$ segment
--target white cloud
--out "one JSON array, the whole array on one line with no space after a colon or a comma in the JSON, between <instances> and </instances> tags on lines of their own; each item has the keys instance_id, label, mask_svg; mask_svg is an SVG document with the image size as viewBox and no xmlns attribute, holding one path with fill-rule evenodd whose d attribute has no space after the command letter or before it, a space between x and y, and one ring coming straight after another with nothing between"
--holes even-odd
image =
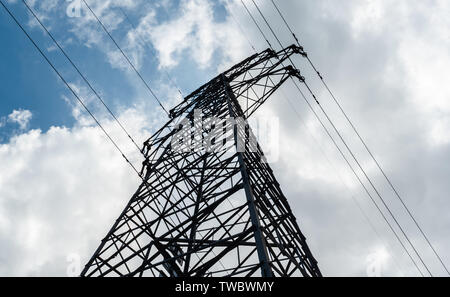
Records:
<instances>
[{"instance_id":1,"label":"white cloud","mask_svg":"<svg viewBox=\"0 0 450 297\"><path fill-rule=\"evenodd\" d=\"M86 125L86 121L82 120L72 128L52 127L46 132L34 130L13 137L8 143L0 145L0 163L2 167L0 174L0 244L2 251L0 258L0 275L65 275L67 266L66 257L72 253L78 254L84 263L93 252L96 246L133 193L139 181L136 175L124 161L120 155L97 127ZM139 143L150 134L149 129L155 124L136 109L128 109L120 114L120 119ZM105 127L118 142L132 161L138 168L141 161L139 153L126 139L113 121L101 118Z\"/></svg>"},{"instance_id":2,"label":"white cloud","mask_svg":"<svg viewBox=\"0 0 450 297\"><path fill-rule=\"evenodd\" d=\"M218 67L225 63L235 62L237 58L241 58L243 53L244 37L236 33L236 26L228 19L223 22L218 22L214 19L213 2L204 0L182 0L179 5L179 9L170 15L169 18L158 23L155 17L155 8L159 6L167 7L167 4L143 5L138 5L140 1L89 1L89 4L121 46L136 68L141 69L144 56L149 55L143 43L142 39L154 46L159 55L159 62L161 67L173 67L186 57L195 61L199 67L203 68L211 66ZM81 18L72 18L70 31L88 47L94 47L105 53L111 66L129 71L129 66L120 53L110 41L98 25L96 20L86 8ZM140 8L141 19L133 21L138 24L135 32L126 21L119 8L131 11ZM124 42L115 32L118 28L127 30ZM212 61L213 54L218 52L223 56L220 62ZM233 40L232 44L228 40Z\"/></svg>"},{"instance_id":3,"label":"white cloud","mask_svg":"<svg viewBox=\"0 0 450 297\"><path fill-rule=\"evenodd\" d=\"M154 12L149 13L146 17L142 18L136 34L139 34L154 45L159 54L160 64L161 67L172 67L176 65L184 58L187 52L187 57L193 59L201 68L212 66L217 67L223 62L235 61L244 53L243 47L245 39L242 35L236 34L237 30L235 24L228 19L223 22L218 22L214 19L213 6L212 2L204 0L183 0L180 4L179 12L172 18L159 24L156 24ZM213 54L217 51L223 54L223 61L218 63L212 60Z\"/></svg>"},{"instance_id":4,"label":"white cloud","mask_svg":"<svg viewBox=\"0 0 450 297\"><path fill-rule=\"evenodd\" d=\"M21 130L25 130L28 126L29 122L32 118L32 114L29 110L25 110L19 109L20 110L15 110L9 115L8 116L8 121L14 123L18 124Z\"/></svg>"},{"instance_id":5,"label":"white cloud","mask_svg":"<svg viewBox=\"0 0 450 297\"><path fill-rule=\"evenodd\" d=\"M6 118L4 117L0 117L0 128L4 127L6 124Z\"/></svg>"},{"instance_id":6,"label":"white cloud","mask_svg":"<svg viewBox=\"0 0 450 297\"><path fill-rule=\"evenodd\" d=\"M383 25L384 9L386 5L380 1L374 0L364 0L359 2L357 6L354 10L353 19L351 23L353 28L355 38L356 36L357 38L360 34L370 32L374 33L378 33L383 30Z\"/></svg>"},{"instance_id":7,"label":"white cloud","mask_svg":"<svg viewBox=\"0 0 450 297\"><path fill-rule=\"evenodd\" d=\"M448 1L433 1L432 7L422 1L366 1L324 1L278 1L298 35L357 125L400 189L440 251L449 259L446 231L450 225L447 214L449 210L448 197L450 109L448 99L450 92L446 80L449 76L448 48L449 44ZM78 122L73 128L55 127L44 133L36 129L15 137L0 147L0 198L0 241L4 251L0 257L0 274L12 275L35 274L64 274L66 254L76 253L89 257L134 190L137 182L132 172L81 110L75 108L74 115ZM274 115L280 117L281 138L281 159L273 168L325 275L366 275L366 259L374 247L385 246L382 239L394 244L386 258L389 276L398 274L390 262L397 259L405 275L415 275L415 271L362 193L356 188L357 184L341 163L337 166L343 177L381 233L381 239L374 236L356 208L350 202L349 195L324 160L313 140L299 124L290 107L276 96L264 105ZM181 1L180 10L169 19L157 23L154 10L146 6L137 31L127 31L123 44L137 66L141 67L145 52L136 34L154 43L159 55L160 67L171 67L193 60L202 68L215 64L214 53L223 53L222 65L233 63L245 57L245 39L228 18L222 23L215 21L209 0ZM127 66L99 29L93 18L88 16L79 20L72 19L72 31L85 45L105 51L112 66L123 69ZM124 21L114 7L139 8L134 1L89 1L111 29L120 28ZM137 107L120 112L121 118L142 141L149 133L144 128L159 126L159 121L150 121L157 113L148 116ZM250 39L260 50L266 46L238 1L226 1L227 7L233 11ZM340 160L318 125L312 119L305 106L294 101L318 142L332 160ZM293 41L272 9L264 3L262 7L285 44ZM106 126L117 138L120 134L108 120ZM320 99L327 110L332 107L321 93ZM297 100L299 95L288 89L288 98ZM363 165L368 162L367 156L359 149ZM302 70L312 81L312 75L302 63ZM77 91L87 95L86 89L78 87ZM427 261L436 261L427 252ZM159 89L164 93L169 93L164 86ZM372 164L368 172L375 175ZM421 250L426 251L426 246L419 244ZM137 165L139 160L136 155L133 159Z\"/></svg>"}]
</instances>

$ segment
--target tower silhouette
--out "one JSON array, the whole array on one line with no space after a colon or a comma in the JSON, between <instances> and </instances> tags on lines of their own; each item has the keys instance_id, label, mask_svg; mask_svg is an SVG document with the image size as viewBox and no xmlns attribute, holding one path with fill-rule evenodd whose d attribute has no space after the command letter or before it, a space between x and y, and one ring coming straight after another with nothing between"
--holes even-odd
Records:
<instances>
[{"instance_id":1,"label":"tower silhouette","mask_svg":"<svg viewBox=\"0 0 450 297\"><path fill-rule=\"evenodd\" d=\"M308 247L294 215L262 151L246 121L289 78L304 80L299 71L292 66L283 66L292 55L305 55L302 48L293 45L276 53L269 49L246 59L193 92L171 111L169 121L146 142L142 151L145 157L141 173L143 181L82 272L81 276L131 276L178 277L261 276L265 277L286 276L322 276L317 263Z\"/></svg>"}]
</instances>

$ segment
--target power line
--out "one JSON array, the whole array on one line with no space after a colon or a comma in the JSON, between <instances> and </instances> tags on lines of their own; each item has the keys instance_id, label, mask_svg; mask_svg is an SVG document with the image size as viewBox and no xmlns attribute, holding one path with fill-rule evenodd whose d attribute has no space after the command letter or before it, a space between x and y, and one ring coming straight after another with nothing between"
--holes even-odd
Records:
<instances>
[{"instance_id":1,"label":"power line","mask_svg":"<svg viewBox=\"0 0 450 297\"><path fill-rule=\"evenodd\" d=\"M158 102L161 107L166 113L168 116L169 114L167 111L164 107L159 99L150 87L128 57L124 52L110 33L104 25L85 0L82 0L87 7L97 20L109 37L113 42L136 73L145 85L147 88ZM126 13L122 10L122 12L128 20L133 27L134 27L132 23L129 19ZM148 190L147 181L143 180L147 188ZM183 96L183 95L179 89L178 88L179 93ZM170 218L172 222L174 221Z\"/></svg>"},{"instance_id":2,"label":"power line","mask_svg":"<svg viewBox=\"0 0 450 297\"><path fill-rule=\"evenodd\" d=\"M119 152L125 160L132 168L138 176L142 181L145 188L149 191L148 183L143 176L129 160L124 153L97 119L94 115L85 104L80 97L70 85L56 68L54 65L45 54L16 18L3 2L4 1L0 0L0 3L32 43L42 56L55 72L62 81L75 97L80 104L88 113L93 119L114 146Z\"/></svg>"},{"instance_id":3,"label":"power line","mask_svg":"<svg viewBox=\"0 0 450 297\"><path fill-rule=\"evenodd\" d=\"M372 222L369 217L363 209L356 197L352 194L350 189L347 184L343 180L341 175L337 169L333 164L326 154L319 142L314 135L300 115L293 104L288 99L287 101L301 122L303 126L307 129L310 135L319 148L319 149L325 158L331 169L336 172L336 174L342 184L346 189L349 193L352 199L359 210L374 232L381 241L384 241ZM341 155L347 163L347 165L351 166L347 160L345 156L341 150ZM334 143L334 138L328 132L328 135ZM387 242L383 243L388 247L391 245ZM400 270L398 263L394 260L395 262L399 270ZM286 96L282 89L281 91L287 100ZM322 127L327 131L327 129L322 123ZM304 98L308 104L309 106L309 102ZM378 205L373 201L376 207ZM320 118L318 122L321 122ZM357 179L359 177L356 175ZM420 274L422 272L419 270Z\"/></svg>"},{"instance_id":4,"label":"power line","mask_svg":"<svg viewBox=\"0 0 450 297\"><path fill-rule=\"evenodd\" d=\"M388 206L385 202L372 182L349 147L336 128L334 124L331 119L326 112L322 107L314 94L307 84L303 82L308 88L315 101L330 123L338 134L341 140L349 151L352 156L368 180L372 187L380 198L397 225L413 249L428 272L432 275L427 266L416 249L403 229L393 214ZM283 49L283 45L269 23L260 9L254 0L251 0L255 6L277 41ZM400 242L418 270L420 271L417 266L415 262L401 241ZM246 9L249 14L254 22L256 23L256 20L248 9ZM294 80L294 83L300 93L304 96L300 89ZM383 211L377 207L382 215L384 217ZM290 60L294 67L296 66L291 59ZM392 226L390 230L394 231ZM361 180L361 182L364 188L365 187ZM397 238L399 239L395 232L394 232ZM338 150L341 150L338 145ZM263 33L263 37L266 38L264 34ZM370 198L372 196L368 193ZM333 142L335 142L334 139L333 137ZM244 6L246 5L242 2ZM351 167L353 172L353 167ZM306 97L303 98L306 99ZM337 145L337 143L334 144Z\"/></svg>"},{"instance_id":5,"label":"power line","mask_svg":"<svg viewBox=\"0 0 450 297\"><path fill-rule=\"evenodd\" d=\"M413 258L390 223L387 219L370 193L362 181L357 174L355 170L331 134L328 129L315 111L312 106L295 81L291 78L294 84L302 96L302 97L315 116L316 118L324 129L326 133L333 143L349 167L365 191L393 233L400 244L403 248L418 271L422 276L424 276L422 272ZM252 15L249 10L244 3L242 3L253 21L258 28L261 34L265 37L263 32L255 19ZM374 230L377 235L378 233L355 199L352 197L355 202L365 218L368 220L369 224ZM285 98L290 105L296 113L298 118L301 120L300 116L288 98ZM316 141L323 154L326 156L324 152L318 142ZM252 43L249 41L251 46L253 47ZM326 158L330 164L332 163ZM270 47L270 42L267 41ZM235 18L233 19L237 22Z\"/></svg>"},{"instance_id":6,"label":"power line","mask_svg":"<svg viewBox=\"0 0 450 297\"><path fill-rule=\"evenodd\" d=\"M424 276L422 272L401 239L383 212L380 207L371 194L359 176L356 172L355 168L353 167L348 159L333 137L328 129L318 115L306 97L296 83L295 86L299 92L320 123L325 130L327 134L332 141L339 152L363 188L365 192L368 196L391 230L398 241L401 245L416 268L422 276Z\"/></svg>"},{"instance_id":7,"label":"power line","mask_svg":"<svg viewBox=\"0 0 450 297\"><path fill-rule=\"evenodd\" d=\"M65 83L74 94L82 105L88 112L95 121L116 147L122 155L126 161L130 164L133 169L141 179L144 183L144 185L149 191L148 187L147 180L146 182L142 175L134 166L128 159L122 151L109 135L99 122L89 110L87 107L79 97L73 90L66 82L65 80L53 66L53 64L49 63L52 67L58 74ZM50 33L40 21L38 18L39 23L42 25L46 32L50 35L52 39L64 53L66 55L65 53ZM44 58L46 58L47 62L50 62L45 55L44 54ZM73 63L72 65L79 71L78 69ZM44 53L38 48L42 55ZM86 83L90 86L91 86L87 80ZM93 93L98 93L92 88L91 89L95 92ZM79 73L83 78L85 77L79 72ZM30 7L24 2L30 10ZM33 11L29 10L31 11L33 15L35 15ZM71 61L69 57L67 55L66 57ZM103 104L103 99L99 98L102 102ZM104 106L108 108L106 105ZM34 41L33 44L35 44ZM139 147L138 148L140 151Z\"/></svg>"},{"instance_id":8,"label":"power line","mask_svg":"<svg viewBox=\"0 0 450 297\"><path fill-rule=\"evenodd\" d=\"M324 114L341 140L360 169L368 181L372 188L380 199L399 229L406 239L411 246L415 253L418 257L423 265L431 276L432 276L430 271L420 255L415 247L404 230L387 204L365 171L358 160L345 141L342 136L321 105L318 101L315 95L308 86L305 81L304 83L307 87L307 88ZM418 268L411 256L410 257L417 269ZM379 212L384 216L380 208ZM374 198L368 193L372 200ZM366 193L368 191L364 185ZM402 242L402 246L406 249ZM421 271L422 276L424 276L422 273ZM359 181L359 175L358 178ZM362 183L362 181L359 182Z\"/></svg>"},{"instance_id":9,"label":"power line","mask_svg":"<svg viewBox=\"0 0 450 297\"><path fill-rule=\"evenodd\" d=\"M344 139L327 113L319 102L317 98L307 83L304 80L303 83L307 88L309 92L314 99L317 104L322 112L326 117L329 123L330 123L342 142L345 146L360 169L381 201L388 211L390 215L408 242L411 246L421 262L431 276L433 276L431 272L414 245L411 241L401 225L399 223L395 216L371 180L351 149L350 148L347 143ZM252 1L259 13L281 47L283 49L283 45L275 32L255 1L253 0ZM293 66L296 67L292 60L290 60Z\"/></svg>"},{"instance_id":10,"label":"power line","mask_svg":"<svg viewBox=\"0 0 450 297\"><path fill-rule=\"evenodd\" d=\"M49 59L47 56L37 44L34 40L25 29L14 15L4 3L3 0L0 0L0 3L6 11L27 37L38 51L41 55L62 81L75 97L79 103L86 111L95 122L97 125L103 132L110 141L119 152L125 160L140 177L141 175L134 165L132 164L118 145L112 138L92 112L89 109L85 103L70 85Z\"/></svg>"},{"instance_id":11,"label":"power line","mask_svg":"<svg viewBox=\"0 0 450 297\"><path fill-rule=\"evenodd\" d=\"M356 197L352 194L350 189L343 179L341 175L337 169L332 163L323 149L319 142L314 135L310 129L302 118L292 102L281 89L282 96L291 107L295 114L302 124L306 129L312 138L319 148L323 156L326 160L331 170L335 171L340 181L349 193L353 201L358 209L361 213L363 217L379 239L381 241L387 246L390 247L390 244L383 239L372 222L359 203ZM244 30L236 18L231 10L227 11L231 16L233 20L236 24L240 32L246 39L253 51L257 53L256 49ZM397 262L394 257L394 260L397 267L401 274L403 274ZM331 140L334 140L330 133ZM423 275L419 269L418 269L421 274ZM343 155L343 156L345 160L345 155ZM251 74L249 75L253 78ZM327 129L326 127L323 128Z\"/></svg>"},{"instance_id":12,"label":"power line","mask_svg":"<svg viewBox=\"0 0 450 297\"><path fill-rule=\"evenodd\" d=\"M137 144L134 139L125 128L119 120L101 97L98 92L94 89L92 85L75 64L64 49L60 45L51 33L47 28L42 22L25 0L22 1L29 11L34 17L37 21L54 43L59 49L74 68L102 104L120 127L134 145L140 153L141 151L140 147Z\"/></svg>"},{"instance_id":13,"label":"power line","mask_svg":"<svg viewBox=\"0 0 450 297\"><path fill-rule=\"evenodd\" d=\"M161 101L154 92L134 65L129 58L122 49L108 30L99 18L91 8L85 0L82 0L83 2L91 13L95 18L102 28L112 41L133 70L144 84L148 90L158 103L165 113L169 116L169 112L166 110Z\"/></svg>"},{"instance_id":14,"label":"power line","mask_svg":"<svg viewBox=\"0 0 450 297\"><path fill-rule=\"evenodd\" d=\"M254 23L258 29L261 35L262 35L266 42L269 46L270 49L274 49L273 48L271 44L258 23L251 13L247 6L244 2L245 1L241 0L241 2L247 12L250 16Z\"/></svg>"},{"instance_id":15,"label":"power line","mask_svg":"<svg viewBox=\"0 0 450 297\"><path fill-rule=\"evenodd\" d=\"M94 115L85 104L80 97L70 85L56 68L52 62L51 62L47 56L41 49L16 18L13 14L3 2L4 1L0 0L0 3L23 32L32 43L42 56L55 72L62 81L75 97L80 104L88 113L100 128L114 146L119 152L125 160L132 168L143 182L144 187L148 190L150 190L147 182L143 176L129 160L124 153ZM172 218L170 218L172 221L173 222Z\"/></svg>"},{"instance_id":16,"label":"power line","mask_svg":"<svg viewBox=\"0 0 450 297\"><path fill-rule=\"evenodd\" d=\"M251 42L249 38L245 33L242 27L238 21L235 17L232 11L230 9L228 12L237 26L239 30L240 31L242 36L246 39L249 45L255 54L257 51L255 47L252 42Z\"/></svg>"},{"instance_id":17,"label":"power line","mask_svg":"<svg viewBox=\"0 0 450 297\"><path fill-rule=\"evenodd\" d=\"M119 8L121 12L134 31L136 32L140 40L143 44L143 45L147 47L154 57L157 58L155 53L153 49L149 46L148 46L147 42L143 39L141 35L137 33L137 28L128 15L122 8ZM170 83L172 83L177 89L179 93L183 98L184 96L180 89L167 70L164 70L165 73ZM234 208L234 206L231 201L227 198L228 203ZM219 260L220 265L225 269L225 267L221 260ZM200 259L199 255L196 254L197 258L203 263L203 260ZM213 250L212 252L215 257L216 255L214 251ZM181 118L176 122L178 123ZM174 223L172 219L171 218L172 223ZM218 188L221 189L221 187Z\"/></svg>"},{"instance_id":18,"label":"power line","mask_svg":"<svg viewBox=\"0 0 450 297\"><path fill-rule=\"evenodd\" d=\"M273 0L271 0L271 1L275 8L278 12L282 19L284 23L292 34L294 38L300 47L299 43L300 44L298 39L297 37L291 29L291 28L281 12L276 4Z\"/></svg>"},{"instance_id":19,"label":"power line","mask_svg":"<svg viewBox=\"0 0 450 297\"><path fill-rule=\"evenodd\" d=\"M353 201L369 225L380 240L384 241L371 221L357 200L352 194L350 189L344 181L342 177L339 172L332 163L311 131L303 120L293 104L286 98L285 94L283 94L285 98L303 125L308 131L311 136L318 146L321 152L327 161L331 169L335 171L340 181L344 186L350 194ZM323 127L333 142L336 142L332 136L317 115L316 116L321 123ZM349 167L352 168L349 162L339 147L338 149ZM371 197L370 192L369 194L364 184L361 185L364 187L370 198ZM355 171L353 172L358 180L359 178ZM306 98L303 98L309 106L310 105ZM374 200L372 201L378 209L378 206ZM397 266L400 270L398 263L394 260ZM416 266L419 272L423 275L419 268ZM390 246L390 244L386 242L385 245ZM386 223L392 228L389 222ZM412 259L411 259L414 263L416 262ZM362 183L361 179L359 183ZM395 230L393 234L396 234ZM335 143L336 147L338 145ZM309 107L312 108L312 106Z\"/></svg>"},{"instance_id":20,"label":"power line","mask_svg":"<svg viewBox=\"0 0 450 297\"><path fill-rule=\"evenodd\" d=\"M283 46L282 46L280 41L278 37L272 29L264 15L259 8L259 7L255 1L253 0L252 1L254 5L258 11L260 15L261 15L264 21L268 26L271 32L274 36L278 43L280 44L281 48L283 48Z\"/></svg>"},{"instance_id":21,"label":"power line","mask_svg":"<svg viewBox=\"0 0 450 297\"><path fill-rule=\"evenodd\" d=\"M387 175L361 135L357 129L328 85L322 75L317 69L308 55L307 60L320 79L322 83L350 125L376 165L397 197L420 232L446 272L450 275L450 272L435 248L410 210L396 188L391 180ZM288 29L297 43L297 45L301 47L299 40L286 20L283 14L278 7L274 0L270 0Z\"/></svg>"}]
</instances>

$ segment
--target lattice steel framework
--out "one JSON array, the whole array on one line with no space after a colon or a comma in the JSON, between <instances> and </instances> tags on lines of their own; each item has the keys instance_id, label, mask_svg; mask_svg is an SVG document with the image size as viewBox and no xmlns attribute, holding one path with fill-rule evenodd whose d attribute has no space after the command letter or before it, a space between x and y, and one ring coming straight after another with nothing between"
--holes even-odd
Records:
<instances>
[{"instance_id":1,"label":"lattice steel framework","mask_svg":"<svg viewBox=\"0 0 450 297\"><path fill-rule=\"evenodd\" d=\"M170 112L170 120L144 144L143 153L146 159L142 169L143 182L83 270L82 276L168 276L172 277L235 276L322 276L285 197L248 125L232 119L240 118L247 119L290 77L304 81L299 71L290 66L283 66L292 55L306 55L298 46L291 46L277 53L271 50L253 55L212 80L191 94ZM204 119L209 119L209 125L197 119L200 110ZM198 128L199 133L195 134L187 126ZM207 141L213 148L201 149ZM222 144L228 149L213 149Z\"/></svg>"}]
</instances>

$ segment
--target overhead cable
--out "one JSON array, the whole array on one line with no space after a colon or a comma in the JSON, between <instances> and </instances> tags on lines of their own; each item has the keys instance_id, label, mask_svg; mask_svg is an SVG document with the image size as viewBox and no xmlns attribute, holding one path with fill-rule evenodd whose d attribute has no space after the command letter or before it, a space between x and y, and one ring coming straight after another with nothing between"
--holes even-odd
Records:
<instances>
[{"instance_id":1,"label":"overhead cable","mask_svg":"<svg viewBox=\"0 0 450 297\"><path fill-rule=\"evenodd\" d=\"M136 67L131 61L109 31L97 15L85 0L82 0L83 2L91 13L114 44L120 52L130 66L134 71L154 98L158 103L165 113L169 116L169 113L163 105L161 101L156 94L149 85L140 73Z\"/></svg>"}]
</instances>

